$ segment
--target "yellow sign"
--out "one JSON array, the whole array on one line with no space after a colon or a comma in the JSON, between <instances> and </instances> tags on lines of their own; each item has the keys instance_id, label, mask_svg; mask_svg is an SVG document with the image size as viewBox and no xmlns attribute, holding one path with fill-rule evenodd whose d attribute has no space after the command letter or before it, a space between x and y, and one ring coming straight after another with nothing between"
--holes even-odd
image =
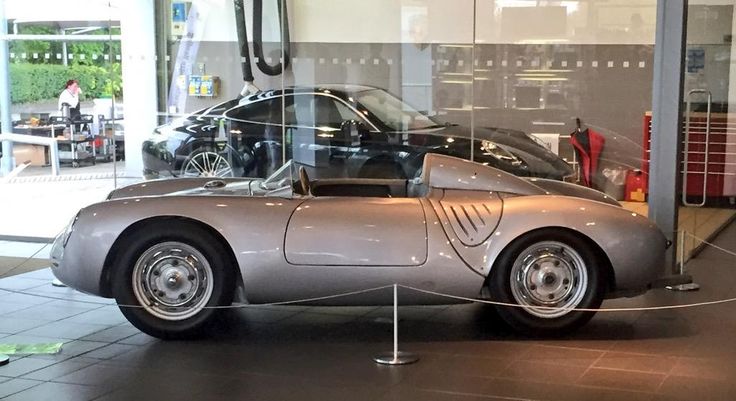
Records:
<instances>
[{"instance_id":1,"label":"yellow sign","mask_svg":"<svg viewBox=\"0 0 736 401\"><path fill-rule=\"evenodd\" d=\"M219 93L219 77L210 75L193 75L189 77L188 92L189 96L216 97Z\"/></svg>"}]
</instances>

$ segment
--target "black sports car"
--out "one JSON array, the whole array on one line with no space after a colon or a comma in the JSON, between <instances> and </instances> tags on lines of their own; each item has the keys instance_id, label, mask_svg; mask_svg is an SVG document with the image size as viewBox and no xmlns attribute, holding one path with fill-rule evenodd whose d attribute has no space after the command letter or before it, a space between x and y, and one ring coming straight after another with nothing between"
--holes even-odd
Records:
<instances>
[{"instance_id":1,"label":"black sports car","mask_svg":"<svg viewBox=\"0 0 736 401\"><path fill-rule=\"evenodd\" d=\"M420 113L398 98L379 88L354 85L324 85L317 87L293 87L262 92L216 105L158 127L151 138L143 143L144 176L153 179L161 175L186 176L237 176L266 177L289 159L307 167L311 177L346 177L393 178L414 177L421 167L424 153L439 153L473 160L521 176L561 179L572 174L572 169L567 163L535 140L532 136L519 131L495 128L476 128L471 144L471 129L460 126L440 123Z\"/></svg>"}]
</instances>

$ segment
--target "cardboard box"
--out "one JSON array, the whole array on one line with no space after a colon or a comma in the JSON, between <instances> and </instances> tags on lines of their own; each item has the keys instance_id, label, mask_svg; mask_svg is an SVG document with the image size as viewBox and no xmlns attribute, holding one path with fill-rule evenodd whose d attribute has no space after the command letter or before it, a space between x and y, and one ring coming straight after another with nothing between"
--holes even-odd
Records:
<instances>
[{"instance_id":1,"label":"cardboard box","mask_svg":"<svg viewBox=\"0 0 736 401\"><path fill-rule=\"evenodd\" d=\"M17 165L23 164L27 161L30 161L30 165L35 166L43 166L48 164L46 160L46 146L29 144L15 143L13 146L13 155Z\"/></svg>"}]
</instances>

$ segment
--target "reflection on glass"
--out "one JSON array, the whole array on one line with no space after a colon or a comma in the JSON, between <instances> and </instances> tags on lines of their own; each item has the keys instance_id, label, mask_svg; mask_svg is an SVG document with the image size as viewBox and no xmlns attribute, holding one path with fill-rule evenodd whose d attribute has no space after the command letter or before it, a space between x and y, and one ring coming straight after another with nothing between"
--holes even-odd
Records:
<instances>
[{"instance_id":1,"label":"reflection on glass","mask_svg":"<svg viewBox=\"0 0 736 401\"><path fill-rule=\"evenodd\" d=\"M407 103L395 97L384 91L375 89L359 92L355 94L356 102L374 115L393 131L404 131L425 129L435 127L440 125L430 118L420 113Z\"/></svg>"}]
</instances>

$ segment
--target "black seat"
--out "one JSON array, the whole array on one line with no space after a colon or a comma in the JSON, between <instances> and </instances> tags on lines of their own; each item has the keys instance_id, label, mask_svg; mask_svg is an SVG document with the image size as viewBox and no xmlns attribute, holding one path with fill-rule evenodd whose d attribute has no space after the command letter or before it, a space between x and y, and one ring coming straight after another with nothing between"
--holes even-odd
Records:
<instances>
[{"instance_id":1,"label":"black seat","mask_svg":"<svg viewBox=\"0 0 736 401\"><path fill-rule=\"evenodd\" d=\"M294 191L298 194L305 196L311 194L311 187L308 175L304 166L299 166L299 180L296 181L294 187Z\"/></svg>"}]
</instances>

